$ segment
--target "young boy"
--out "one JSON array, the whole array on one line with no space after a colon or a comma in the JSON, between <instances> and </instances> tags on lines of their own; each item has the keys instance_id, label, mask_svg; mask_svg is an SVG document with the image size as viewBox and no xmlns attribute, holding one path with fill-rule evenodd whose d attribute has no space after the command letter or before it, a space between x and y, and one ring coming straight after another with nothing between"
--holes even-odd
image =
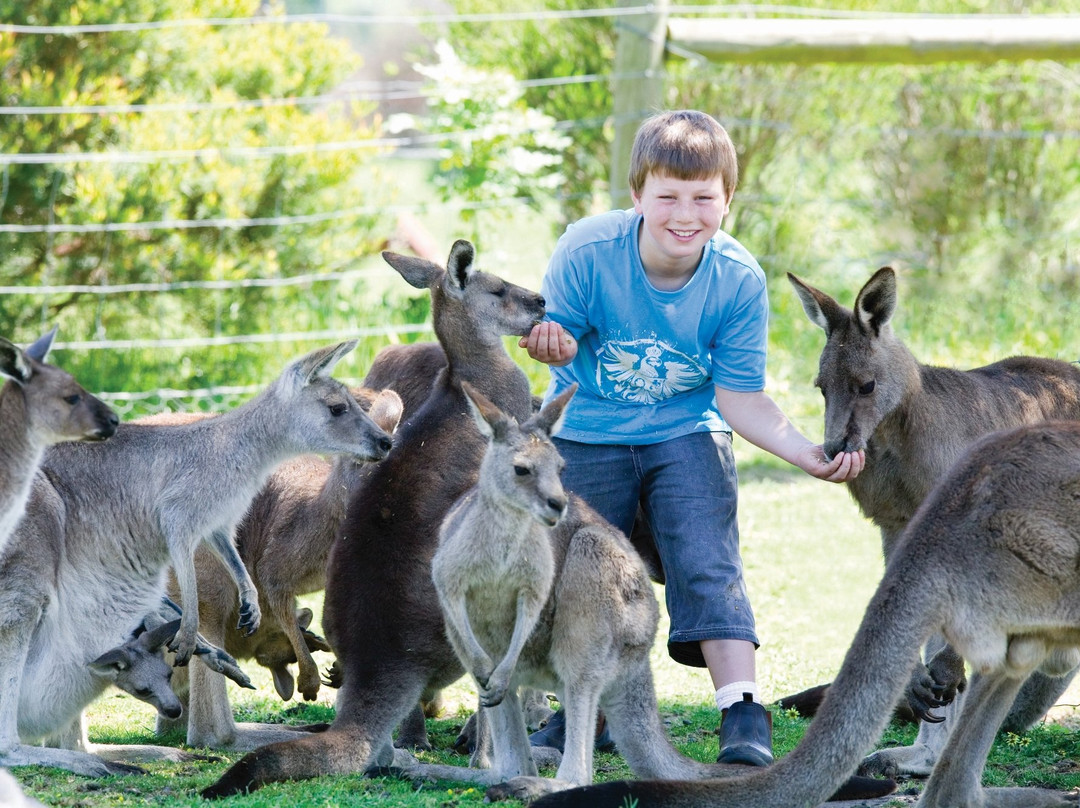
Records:
<instances>
[{"instance_id":1,"label":"young boy","mask_svg":"<svg viewBox=\"0 0 1080 808\"><path fill-rule=\"evenodd\" d=\"M863 452L826 458L822 448L802 435L764 391L768 304L765 276L753 257L737 241L719 229L737 183L737 155L728 134L714 118L700 111L684 110L655 115L640 127L633 146L629 178L634 209L591 216L571 225L558 242L541 287L550 320L537 325L520 343L534 359L552 366L548 400L575 381L579 386L556 442L566 461L563 483L629 535L640 499L664 567L666 604L670 616L669 653L679 663L708 668L722 715L719 761L766 765L772 761L770 721L755 684L756 626L743 581L736 518L737 483L731 432L819 478L840 483L854 478L864 466Z\"/></svg>"}]
</instances>

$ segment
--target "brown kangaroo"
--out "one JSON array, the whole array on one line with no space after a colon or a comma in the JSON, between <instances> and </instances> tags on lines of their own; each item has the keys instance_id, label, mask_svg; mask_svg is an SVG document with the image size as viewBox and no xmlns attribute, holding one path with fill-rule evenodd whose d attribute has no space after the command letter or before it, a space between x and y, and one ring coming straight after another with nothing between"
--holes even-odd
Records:
<instances>
[{"instance_id":1,"label":"brown kangaroo","mask_svg":"<svg viewBox=\"0 0 1080 808\"><path fill-rule=\"evenodd\" d=\"M866 449L866 468L847 486L863 513L879 527L887 560L902 530L935 484L969 445L989 432L1050 419L1080 419L1080 367L1066 362L1029 356L1014 357L968 371L920 364L890 327L897 300L895 273L888 266L877 271L859 291L852 311L792 275L788 275L810 320L827 332L816 381L825 398L825 453ZM912 709L923 719L915 746L883 750L868 760L864 772L875 774L928 774L955 721L944 722L928 710L947 704L963 684L963 659L944 648L926 666L917 666L908 695ZM1006 728L1020 732L1039 719L1067 687L1072 675L1052 677L1037 671L1024 687L1006 721ZM928 658L943 645L936 639L927 647ZM813 706L800 711L813 713Z\"/></svg>"},{"instance_id":2,"label":"brown kangaroo","mask_svg":"<svg viewBox=\"0 0 1080 808\"><path fill-rule=\"evenodd\" d=\"M395 757L390 733L422 699L457 680L464 672L448 642L429 568L443 516L457 497L474 483L485 444L472 419L459 384L465 380L505 411L524 421L533 409L528 379L505 350L503 335L525 335L545 314L541 296L475 268L473 245L461 239L453 244L446 269L426 260L384 251L383 257L410 285L430 291L434 329L449 364L436 378L423 405L400 424L391 453L364 477L353 499L328 561L323 627L341 665L343 680L331 729L307 738L263 747L246 755L202 794L210 798L251 790L268 782L361 771L373 765L391 765Z\"/></svg>"},{"instance_id":3,"label":"brown kangaroo","mask_svg":"<svg viewBox=\"0 0 1080 808\"><path fill-rule=\"evenodd\" d=\"M901 696L922 644L933 634L940 632L980 674L962 696L961 713L918 801L919 808L1062 808L1076 805L1076 795L1038 788L982 788L981 776L999 725L1027 676L1041 665L1070 668L1080 655L1080 422L1051 422L995 433L977 442L931 492L894 545L882 579L831 690L797 748L768 769L745 777L707 782L644 781L609 783L550 795L532 804L534 808L612 808L635 804L657 808L787 808L816 805L858 765L860 757L881 735L896 700Z\"/></svg>"}]
</instances>

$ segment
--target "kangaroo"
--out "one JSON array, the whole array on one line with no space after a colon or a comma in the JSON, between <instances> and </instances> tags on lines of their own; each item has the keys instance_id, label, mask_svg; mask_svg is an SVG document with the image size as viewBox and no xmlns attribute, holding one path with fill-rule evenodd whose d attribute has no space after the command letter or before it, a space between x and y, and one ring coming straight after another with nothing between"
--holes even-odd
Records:
<instances>
[{"instance_id":1,"label":"kangaroo","mask_svg":"<svg viewBox=\"0 0 1080 808\"><path fill-rule=\"evenodd\" d=\"M182 713L182 704L170 685L174 667L164 659L164 648L179 629L181 612L178 606L166 598L157 610L146 615L128 640L121 645L107 651L87 664L92 674L154 707L159 716L174 718ZM117 772L143 773L141 768L124 763L136 760L165 760L180 762L209 758L174 748L141 744L117 745L90 744L84 712L80 711L66 728L50 736L45 742L46 746L90 753L112 762L111 768ZM236 665L235 660L220 649L210 645L199 634L195 651L209 665L235 681L242 687L252 688L250 681Z\"/></svg>"},{"instance_id":2,"label":"kangaroo","mask_svg":"<svg viewBox=\"0 0 1080 808\"><path fill-rule=\"evenodd\" d=\"M182 705L170 686L172 667L164 658L163 649L179 628L180 618L161 624L152 630L146 630L143 624L125 643L107 651L87 664L90 672L96 677L153 706L160 715L175 717L182 713ZM109 761L116 772L142 773L138 767L124 765L134 760L170 760L178 762L196 759L193 755L174 748L144 745L100 745L89 742L85 714L81 711L65 729L50 736L46 741L46 746L92 754Z\"/></svg>"},{"instance_id":3,"label":"kangaroo","mask_svg":"<svg viewBox=\"0 0 1080 808\"><path fill-rule=\"evenodd\" d=\"M66 372L45 362L57 332L56 326L24 350L4 338L0 338L0 375L6 379L0 388L0 555L23 515L33 479L48 446L63 441L76 440L103 441L115 432L120 419L107 405L88 393Z\"/></svg>"},{"instance_id":4,"label":"kangaroo","mask_svg":"<svg viewBox=\"0 0 1080 808\"><path fill-rule=\"evenodd\" d=\"M543 297L476 268L474 248L469 242L460 239L452 246L446 268L427 260L384 251L383 257L412 287L429 290L434 330L447 359L423 404L399 426L393 449L384 461L370 467L351 502L328 562L322 627L339 660L343 677L335 719L329 731L295 741L263 747L245 756L202 794L212 798L257 788L268 782L362 771L373 765L389 765L395 760L391 732L421 701L457 680L464 672L445 636L444 622L431 579L431 562L443 517L457 498L474 484L485 443L473 421L459 384L466 380L502 410L524 422L533 411L528 378L506 351L503 335L524 336L544 315Z\"/></svg>"},{"instance_id":5,"label":"kangaroo","mask_svg":"<svg viewBox=\"0 0 1080 808\"><path fill-rule=\"evenodd\" d=\"M6 770L0 768L0 806L7 808L45 808L42 803L24 794L15 778Z\"/></svg>"},{"instance_id":6,"label":"kangaroo","mask_svg":"<svg viewBox=\"0 0 1080 808\"><path fill-rule=\"evenodd\" d=\"M290 364L270 386L250 401L221 416L179 426L122 425L108 441L93 444L63 443L50 448L34 481L24 517L0 561L0 717L0 766L46 764L97 777L110 771L99 758L74 751L37 748L28 744L62 730L107 684L89 673L84 663L123 641L146 614L158 607L170 562L177 573L185 608L178 634L177 658L186 651L185 619L195 631L189 646L193 649L197 640L197 594L193 565L194 549L205 536L230 563L238 580L248 579L231 540L232 529L277 463L302 453L352 453L362 460L378 460L390 452L392 438L365 415L343 385L329 376L331 368L357 344L351 341L314 351ZM240 609L248 627L257 625L258 607L253 599Z\"/></svg>"},{"instance_id":7,"label":"kangaroo","mask_svg":"<svg viewBox=\"0 0 1080 808\"><path fill-rule=\"evenodd\" d=\"M971 371L929 366L919 363L890 327L897 301L895 272L887 266L876 272L859 291L852 311L792 275L788 276L809 319L827 333L816 381L825 398L825 450L828 455L865 448L867 459L864 471L846 485L863 513L881 529L884 555L889 558L899 535L929 491L968 446L986 433L1047 419L1080 419L1080 368L1076 364L1029 356L1012 357ZM954 721L941 723L951 710L947 706L942 717L929 711L946 705L963 685L963 660L936 638L927 647L928 666L917 666L907 695L913 710L922 720L915 745L879 751L866 762L865 773L928 775ZM1073 675L1050 677L1038 670L1025 686L1005 723L1009 730L1022 731L1039 719L1064 691Z\"/></svg>"},{"instance_id":8,"label":"kangaroo","mask_svg":"<svg viewBox=\"0 0 1080 808\"><path fill-rule=\"evenodd\" d=\"M339 455L330 462L309 454L280 464L254 499L235 531L238 551L258 591L264 620L251 637L236 628L238 617L235 587L227 569L206 547L196 551L195 562L199 591L200 623L207 638L239 659L255 658L271 668L278 693L285 701L292 697L293 681L286 664L297 661L299 688L306 700L316 699L321 675L309 649L330 650L324 639L306 630L312 618L309 609L304 624L297 620L296 597L324 589L326 558L345 514L346 504L366 465L351 455ZM234 722L225 681L199 664L177 677L177 688L187 693L187 711L180 721L158 718L159 733L185 724L188 746L247 750L275 740L297 737L299 732L277 725ZM349 392L379 427L389 434L396 429L402 410L401 398L393 390L375 391L353 388ZM159 424L199 418L188 414L171 414L142 421ZM176 580L170 582L170 594L176 596Z\"/></svg>"},{"instance_id":9,"label":"kangaroo","mask_svg":"<svg viewBox=\"0 0 1080 808\"><path fill-rule=\"evenodd\" d=\"M444 518L432 564L432 577L446 621L448 637L459 659L478 685L481 716L488 710L507 713L491 719L496 724L495 752L505 764L509 754L516 759L501 771L501 780L520 774L536 775L514 679L516 662L548 599L554 575L554 558L548 533L563 515L568 501L559 478L564 462L549 437L559 428L565 406L576 390L573 386L520 426L464 381L462 387L478 427L488 442L476 485L463 494ZM479 743L473 765L488 752Z\"/></svg>"},{"instance_id":10,"label":"kangaroo","mask_svg":"<svg viewBox=\"0 0 1080 808\"><path fill-rule=\"evenodd\" d=\"M368 470L330 555L323 624L344 672L335 721L329 730L295 741L265 746L246 755L201 794L214 799L256 789L270 782L356 772L394 763L390 732L422 697L460 678L463 669L448 640L430 569L441 526L452 505L476 483L486 443L472 417L461 385L467 383L506 415L523 424L534 412L526 376L506 352L500 335L525 333L544 313L543 298L473 269L474 252L467 241L454 244L446 270L428 261L384 252L384 257L413 286L430 289L435 331L449 361L420 409L401 423L390 456ZM648 776L706 777L743 768L699 763L679 755L668 742L659 718L649 659L660 611L643 561L620 532L610 527L581 500L572 496L566 513L554 532L555 596L559 605L549 619L561 621L559 630L538 625L533 641L542 649L560 642L577 648L562 649L570 669L559 671L568 718L567 751L559 771L576 782L589 782L597 702L604 705L615 741L636 772ZM490 775L476 769L416 764L405 754L396 761L406 772L491 782ZM509 794L526 795L543 792L552 781L525 774L510 781ZM872 794L886 793L880 781L859 781ZM517 699L508 687L503 703ZM547 673L540 686L548 687L552 674Z\"/></svg>"},{"instance_id":11,"label":"kangaroo","mask_svg":"<svg viewBox=\"0 0 1080 808\"><path fill-rule=\"evenodd\" d=\"M979 439L934 488L895 543L884 574L830 692L797 748L768 769L747 777L723 781L610 783L555 795L534 803L534 808L605 807L631 803L668 808L786 808L815 805L858 765L860 756L880 737L925 640L940 631L979 674L963 694L962 713L920 796L919 808L982 806L986 808L1053 808L1076 805L1076 795L1038 788L982 788L981 775L999 725L1028 674L1047 662L1058 668L1076 665L1080 634L1080 422L1051 422L1015 428Z\"/></svg>"}]
</instances>

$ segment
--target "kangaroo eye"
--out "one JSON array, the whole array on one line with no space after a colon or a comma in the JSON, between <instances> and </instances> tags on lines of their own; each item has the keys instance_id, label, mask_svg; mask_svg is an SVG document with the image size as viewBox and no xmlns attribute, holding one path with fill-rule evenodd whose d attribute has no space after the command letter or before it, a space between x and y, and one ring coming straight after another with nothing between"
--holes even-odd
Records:
<instances>
[{"instance_id":1,"label":"kangaroo eye","mask_svg":"<svg viewBox=\"0 0 1080 808\"><path fill-rule=\"evenodd\" d=\"M867 396L874 392L875 388L875 380L870 380L859 387L858 391L859 395L863 396Z\"/></svg>"},{"instance_id":2,"label":"kangaroo eye","mask_svg":"<svg viewBox=\"0 0 1080 808\"><path fill-rule=\"evenodd\" d=\"M134 695L140 698L145 698L151 695L151 690L147 688L136 688L134 691Z\"/></svg>"},{"instance_id":3,"label":"kangaroo eye","mask_svg":"<svg viewBox=\"0 0 1080 808\"><path fill-rule=\"evenodd\" d=\"M329 410L332 416L337 417L342 415L346 412L348 408L345 403L336 403L329 406Z\"/></svg>"},{"instance_id":4,"label":"kangaroo eye","mask_svg":"<svg viewBox=\"0 0 1080 808\"><path fill-rule=\"evenodd\" d=\"M520 477L529 475L531 471L527 467L520 465L515 465L514 468L515 474Z\"/></svg>"},{"instance_id":5,"label":"kangaroo eye","mask_svg":"<svg viewBox=\"0 0 1080 808\"><path fill-rule=\"evenodd\" d=\"M81 399L81 395L77 393L64 397L63 401L69 405L73 406L79 403Z\"/></svg>"}]
</instances>

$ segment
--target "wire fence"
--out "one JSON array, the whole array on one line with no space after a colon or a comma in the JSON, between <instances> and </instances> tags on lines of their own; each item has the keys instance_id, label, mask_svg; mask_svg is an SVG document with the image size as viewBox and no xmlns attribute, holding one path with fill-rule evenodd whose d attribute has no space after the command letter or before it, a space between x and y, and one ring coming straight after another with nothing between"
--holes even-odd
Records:
<instances>
[{"instance_id":1,"label":"wire fence","mask_svg":"<svg viewBox=\"0 0 1080 808\"><path fill-rule=\"evenodd\" d=\"M481 255L487 266L520 281L537 281L558 232L539 212L559 206L569 191L476 198L441 198L432 192L381 198L377 186L366 204L337 205L334 198L319 199L312 210L254 215L145 217L120 183L95 220L67 221L54 204L16 222L8 218L13 171L37 169L55 187L77 182L91 168L122 173L124 166L174 165L178 171L217 160L254 175L281 159L366 153L389 175L410 174L401 186L418 183L409 155L426 165L449 149L502 138L511 141L549 131L570 135L608 131L615 121L606 109L591 116L422 132L392 132L387 125L399 107L434 99L442 91L430 81L393 78L382 83L358 78L328 92L277 97L169 100L158 103L0 104L0 120L50 122L80 116L222 116L277 109L346 109L355 102L380 104L380 126L356 138L253 146L238 142L175 144L167 149L98 148L0 152L0 237L44 237L39 283L0 285L0 308L14 300L41 313L40 321L76 309L87 312L85 333L61 338L56 350L103 357L100 370L143 362L154 351L166 357L142 378L161 373L161 385L129 390L103 389L101 394L127 414L169 408L229 407L261 384L215 384L203 374L171 380L169 372L191 362L189 349L224 349L238 367L245 350L257 345L282 351L315 342L360 337L375 345L431 336L424 309L403 314L386 288L401 284L378 260L377 250L311 273L284 266L267 276L245 276L216 267L205 279L150 281L111 276L109 239L122 236L165 246L183 232L205 231L207 239L226 239L262 227L290 233L291 242L324 237L316 227L377 222L390 229L412 221L416 239L448 245L453 237L477 235L481 220L489 227ZM670 97L714 98L710 107L735 114L759 105L754 115L716 114L747 150L748 174L737 197L732 223L764 264L787 260L792 246L778 243L774 227L763 225L796 209L821 212L823 221L806 230L836 276L854 278L873 268L878 252L908 257L912 266L930 266L929 253L948 251L943 244L895 242L884 247L866 247L866 232L850 222L859 217L893 218L902 199L867 195L865 182L802 184L797 175L830 160L842 165L850 147L901 152L912 143L934 143L941 154L983 153L986 183L1011 183L1006 155L1013 144L1039 144L1048 153L1079 152L1080 131L1066 115L1018 117L908 115L904 124L841 114L827 132L809 131L782 112L822 97L857 97L867 86L858 71L806 71L795 80L776 81L776 73L698 65L693 80L674 70ZM246 18L166 20L76 25L0 24L0 35L64 37L144 35L192 29L327 24L340 27L489 25L607 19L648 13L643 6L474 14L271 15ZM1080 213L1076 197L1048 197L1022 214L1032 221L1044 214L1059 223L1050 242L1039 244L1060 272L1077 274ZM50 282L62 247L83 237L100 239L99 268L86 283ZM883 14L737 3L729 6L671 6L670 14L878 17ZM604 86L639 74L585 71L515 80L511 89L521 92ZM1032 84L997 72L988 78L958 70L950 91L987 92L1001 99L1025 94ZM113 335L105 325L110 309L151 312L162 327L159 334ZM163 325L179 311L177 300L195 301L208 311L206 326L186 335ZM1044 84L1070 99L1080 96L1080 76L1067 65L1046 64ZM767 141L786 155L789 181L777 182L750 152ZM236 308L266 309L256 331L239 333L225 325ZM27 270L18 261L0 256L0 278L17 278ZM382 246L416 248L409 236L396 231ZM315 296L333 316L301 316ZM273 311L287 296L295 322L284 322ZM1067 161L1028 167L1049 176L1067 166ZM900 85L918 86L919 71L907 67ZM1046 307L1059 303L1060 283L1046 289ZM1003 211L1000 228L1025 226ZM485 77L458 92L484 91ZM927 158L936 171L948 171L948 162ZM896 158L898 163L919 157L913 151ZM927 317L940 315L940 307L926 306ZM34 324L22 322L16 328L26 334ZM947 191L948 176L934 179ZM949 233L950 244L966 235Z\"/></svg>"}]
</instances>

